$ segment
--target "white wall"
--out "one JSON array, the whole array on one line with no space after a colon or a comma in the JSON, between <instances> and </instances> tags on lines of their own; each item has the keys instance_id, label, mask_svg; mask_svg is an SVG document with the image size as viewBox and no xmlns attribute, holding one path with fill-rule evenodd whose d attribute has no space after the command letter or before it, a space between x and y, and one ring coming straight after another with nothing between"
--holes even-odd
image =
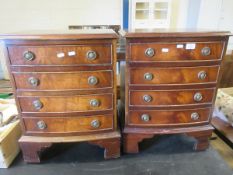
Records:
<instances>
[{"instance_id":1,"label":"white wall","mask_svg":"<svg viewBox=\"0 0 233 175\"><path fill-rule=\"evenodd\" d=\"M68 25L106 25L104 24L113 25L122 25L122 0L0 0L0 33L7 33L17 31L39 30L48 29L57 30L61 30L68 29ZM8 74L3 70L7 70L6 69L3 52L0 45L0 79L4 78L8 78Z\"/></svg>"},{"instance_id":2,"label":"white wall","mask_svg":"<svg viewBox=\"0 0 233 175\"><path fill-rule=\"evenodd\" d=\"M198 20L198 16L200 8L201 0L189 0L188 8L188 12L186 26L188 28L196 28Z\"/></svg>"},{"instance_id":3,"label":"white wall","mask_svg":"<svg viewBox=\"0 0 233 175\"><path fill-rule=\"evenodd\" d=\"M199 15L198 19L197 28L209 29L216 30L229 31L233 32L233 1L231 0L201 0L200 12ZM233 39L231 36L230 38L227 49L229 50L226 52L230 53L233 49Z\"/></svg>"},{"instance_id":4,"label":"white wall","mask_svg":"<svg viewBox=\"0 0 233 175\"><path fill-rule=\"evenodd\" d=\"M176 28L186 28L187 26L186 27L187 23L188 11L189 4L189 0L174 0L172 1L176 1L177 4L178 2L178 8L176 9L176 13L178 13L177 17L177 21L175 27Z\"/></svg>"},{"instance_id":5,"label":"white wall","mask_svg":"<svg viewBox=\"0 0 233 175\"><path fill-rule=\"evenodd\" d=\"M231 0L222 0L222 4L221 8L220 17L218 25L218 27L220 30L231 31L233 34L233 1ZM230 37L228 48L228 49L232 51L233 49L233 37Z\"/></svg>"},{"instance_id":6,"label":"white wall","mask_svg":"<svg viewBox=\"0 0 233 175\"><path fill-rule=\"evenodd\" d=\"M112 24L121 25L122 19L122 0L0 0L0 32L8 32L24 30L41 29L67 29L69 25L79 25Z\"/></svg>"},{"instance_id":7,"label":"white wall","mask_svg":"<svg viewBox=\"0 0 233 175\"><path fill-rule=\"evenodd\" d=\"M213 29L217 30L218 29L218 25L220 16L222 1L223 0L202 0L201 2L199 14L197 26L198 28L209 29Z\"/></svg>"}]
</instances>

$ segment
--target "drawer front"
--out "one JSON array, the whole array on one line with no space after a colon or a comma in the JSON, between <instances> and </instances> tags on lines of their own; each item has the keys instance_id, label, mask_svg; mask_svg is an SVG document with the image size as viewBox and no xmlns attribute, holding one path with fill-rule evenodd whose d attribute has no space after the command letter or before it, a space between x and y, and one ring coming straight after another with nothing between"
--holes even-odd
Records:
<instances>
[{"instance_id":1,"label":"drawer front","mask_svg":"<svg viewBox=\"0 0 233 175\"><path fill-rule=\"evenodd\" d=\"M22 112L75 112L96 111L108 110L113 108L113 95L111 94L102 94L98 95L88 95L66 96L51 96L29 97L18 97L19 102Z\"/></svg>"},{"instance_id":2,"label":"drawer front","mask_svg":"<svg viewBox=\"0 0 233 175\"><path fill-rule=\"evenodd\" d=\"M216 83L219 69L219 66L211 66L207 67L189 67L181 68L183 67L162 68L130 68L130 83L132 84L153 85L157 85L164 84L162 85L177 84L188 84L209 83Z\"/></svg>"},{"instance_id":3,"label":"drawer front","mask_svg":"<svg viewBox=\"0 0 233 175\"><path fill-rule=\"evenodd\" d=\"M17 89L34 90L59 90L80 89L94 89L112 87L112 71L84 71L82 72L45 72L39 73L41 72L27 73L21 73L17 72L13 73Z\"/></svg>"},{"instance_id":4,"label":"drawer front","mask_svg":"<svg viewBox=\"0 0 233 175\"><path fill-rule=\"evenodd\" d=\"M111 64L112 60L111 45L82 45L78 46L74 45L62 45L64 46L55 45L53 46L49 45L47 46L9 46L8 49L11 64L14 65L64 65L87 64Z\"/></svg>"},{"instance_id":5,"label":"drawer front","mask_svg":"<svg viewBox=\"0 0 233 175\"><path fill-rule=\"evenodd\" d=\"M23 121L25 126L26 132L45 133L59 133L80 132L89 132L101 130L111 130L113 127L113 119L112 115L100 115L96 116L78 117L43 117L39 118L31 117L23 118Z\"/></svg>"},{"instance_id":6,"label":"drawer front","mask_svg":"<svg viewBox=\"0 0 233 175\"><path fill-rule=\"evenodd\" d=\"M223 43L219 42L211 43L206 43L208 42L204 43L154 43L132 44L130 46L130 56L131 61L141 61L145 62L158 61L185 61L194 60L198 61L205 60L216 60L221 58L221 56L223 48Z\"/></svg>"},{"instance_id":7,"label":"drawer front","mask_svg":"<svg viewBox=\"0 0 233 175\"><path fill-rule=\"evenodd\" d=\"M187 90L179 90L155 91L130 91L130 105L133 106L166 106L187 105L193 105L200 104L211 103L213 102L213 98L215 91L215 89L201 89L189 90L185 89Z\"/></svg>"},{"instance_id":8,"label":"drawer front","mask_svg":"<svg viewBox=\"0 0 233 175\"><path fill-rule=\"evenodd\" d=\"M206 122L208 122L211 111L211 108L202 108L202 109L182 110L150 110L134 111L130 111L128 120L129 125L142 126L147 126L174 125L179 125L196 124Z\"/></svg>"}]
</instances>

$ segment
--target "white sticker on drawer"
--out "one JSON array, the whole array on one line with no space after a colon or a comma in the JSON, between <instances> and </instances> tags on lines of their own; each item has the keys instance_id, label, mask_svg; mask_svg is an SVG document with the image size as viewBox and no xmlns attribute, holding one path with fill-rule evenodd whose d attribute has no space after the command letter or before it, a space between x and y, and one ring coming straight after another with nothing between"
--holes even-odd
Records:
<instances>
[{"instance_id":1,"label":"white sticker on drawer","mask_svg":"<svg viewBox=\"0 0 233 175\"><path fill-rule=\"evenodd\" d=\"M186 49L191 50L195 49L196 45L195 43L187 43L186 45Z\"/></svg>"},{"instance_id":2,"label":"white sticker on drawer","mask_svg":"<svg viewBox=\"0 0 233 175\"><path fill-rule=\"evenodd\" d=\"M65 55L65 54L61 52L62 53L57 53L57 57L59 58L63 58Z\"/></svg>"},{"instance_id":3,"label":"white sticker on drawer","mask_svg":"<svg viewBox=\"0 0 233 175\"><path fill-rule=\"evenodd\" d=\"M177 44L177 48L184 48L184 45L182 44Z\"/></svg>"},{"instance_id":4,"label":"white sticker on drawer","mask_svg":"<svg viewBox=\"0 0 233 175\"><path fill-rule=\"evenodd\" d=\"M162 48L162 52L166 52L164 53L169 52L169 49L167 48Z\"/></svg>"},{"instance_id":5,"label":"white sticker on drawer","mask_svg":"<svg viewBox=\"0 0 233 175\"><path fill-rule=\"evenodd\" d=\"M76 52L74 51L69 51L68 54L68 56L75 56L76 54Z\"/></svg>"}]
</instances>

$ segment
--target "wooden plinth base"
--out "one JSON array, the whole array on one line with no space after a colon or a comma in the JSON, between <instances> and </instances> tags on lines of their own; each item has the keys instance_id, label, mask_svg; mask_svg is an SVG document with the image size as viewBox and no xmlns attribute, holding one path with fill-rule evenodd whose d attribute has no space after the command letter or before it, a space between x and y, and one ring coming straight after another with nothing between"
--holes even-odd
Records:
<instances>
[{"instance_id":1,"label":"wooden plinth base","mask_svg":"<svg viewBox=\"0 0 233 175\"><path fill-rule=\"evenodd\" d=\"M174 134L183 133L196 139L196 142L194 146L194 150L199 151L206 150L209 146L209 139L212 135L213 127L209 125L201 127L182 128L178 128L172 129L173 128L167 129L155 129L151 128L149 129L143 128L139 128L135 129L127 128L124 129L123 138L123 142L124 152L127 153L137 153L139 152L139 148L138 144L145 139L151 138L155 136L155 135Z\"/></svg>"},{"instance_id":2,"label":"wooden plinth base","mask_svg":"<svg viewBox=\"0 0 233 175\"><path fill-rule=\"evenodd\" d=\"M52 137L30 136L22 136L19 141L20 146L23 154L24 161L30 163L40 163L40 153L44 150L52 146L53 143L60 143L81 142L87 142L91 144L97 145L105 149L104 152L104 158L107 159L116 158L120 157L120 133L116 131L114 132L106 133L90 135L75 136L57 137Z\"/></svg>"}]
</instances>

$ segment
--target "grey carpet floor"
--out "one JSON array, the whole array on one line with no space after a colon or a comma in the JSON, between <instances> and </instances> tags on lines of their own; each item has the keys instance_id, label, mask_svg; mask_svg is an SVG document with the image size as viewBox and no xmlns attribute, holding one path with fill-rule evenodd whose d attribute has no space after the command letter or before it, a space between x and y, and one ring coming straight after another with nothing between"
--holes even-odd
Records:
<instances>
[{"instance_id":1,"label":"grey carpet floor","mask_svg":"<svg viewBox=\"0 0 233 175\"><path fill-rule=\"evenodd\" d=\"M44 152L43 156L43 160L41 164L27 164L23 162L21 154L20 154L9 169L0 169L0 175L77 175L152 175L233 175L233 171L227 165L217 152L210 147L210 148L205 151L199 152L192 151L194 140L185 136L179 135L171 135L169 136L162 136L154 138L155 139L146 140L140 144L140 154L123 154L120 158L112 160L103 160L103 149L95 146L83 143L79 144L65 144L56 145L48 151Z\"/></svg>"}]
</instances>

